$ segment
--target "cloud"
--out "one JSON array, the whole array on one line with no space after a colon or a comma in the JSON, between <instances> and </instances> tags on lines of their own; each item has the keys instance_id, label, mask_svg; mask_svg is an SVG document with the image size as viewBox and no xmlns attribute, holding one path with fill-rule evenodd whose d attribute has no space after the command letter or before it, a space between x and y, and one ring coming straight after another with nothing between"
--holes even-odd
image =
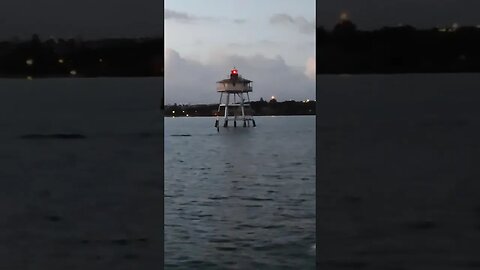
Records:
<instances>
[{"instance_id":1,"label":"cloud","mask_svg":"<svg viewBox=\"0 0 480 270\"><path fill-rule=\"evenodd\" d=\"M234 66L238 68L241 75L253 81L254 90L249 97L253 100L259 100L260 97L267 98L273 95L280 100L287 100L291 99L302 100L315 97L315 81L306 76L303 70L288 66L280 56L269 58L259 54L251 56L245 56L217 53L212 56L206 64L182 57L177 51L170 49L165 49L165 98L167 104L178 103L198 103L213 104L218 102L218 94L215 89L216 85L216 81L226 78L231 68Z\"/></svg>"},{"instance_id":2,"label":"cloud","mask_svg":"<svg viewBox=\"0 0 480 270\"><path fill-rule=\"evenodd\" d=\"M242 24L246 22L246 20L244 19L234 19L233 22L237 24Z\"/></svg>"},{"instance_id":3,"label":"cloud","mask_svg":"<svg viewBox=\"0 0 480 270\"><path fill-rule=\"evenodd\" d=\"M217 22L224 21L222 22L229 21L230 21L236 24L242 24L246 23L246 19L236 19L230 20L230 18L226 17L216 17L198 16L194 15L184 12L180 12L168 9L165 9L164 14L164 19L167 20L175 20L179 22L186 23L193 23L203 21Z\"/></svg>"},{"instance_id":4,"label":"cloud","mask_svg":"<svg viewBox=\"0 0 480 270\"><path fill-rule=\"evenodd\" d=\"M277 46L280 45L276 42L269 40L264 39L254 42L231 42L227 44L229 48L250 48L257 47L258 49L258 46L271 47Z\"/></svg>"},{"instance_id":5,"label":"cloud","mask_svg":"<svg viewBox=\"0 0 480 270\"><path fill-rule=\"evenodd\" d=\"M201 21L216 21L216 19L211 17L202 17L193 15L183 12L178 12L173 10L167 9L165 9L164 14L164 19L166 20L170 19L185 23L191 23Z\"/></svg>"},{"instance_id":6,"label":"cloud","mask_svg":"<svg viewBox=\"0 0 480 270\"><path fill-rule=\"evenodd\" d=\"M270 19L270 23L275 25L292 25L296 27L301 33L310 34L315 32L315 26L314 22L310 21L305 18L301 16L299 16L294 18L287 14L284 13L280 14L274 14Z\"/></svg>"},{"instance_id":7,"label":"cloud","mask_svg":"<svg viewBox=\"0 0 480 270\"><path fill-rule=\"evenodd\" d=\"M313 80L315 80L316 74L316 58L313 56L308 58L305 66L305 70L304 74L309 78Z\"/></svg>"},{"instance_id":8,"label":"cloud","mask_svg":"<svg viewBox=\"0 0 480 270\"><path fill-rule=\"evenodd\" d=\"M294 19L290 16L286 14L274 14L270 19L270 23L274 24L289 23L294 23Z\"/></svg>"}]
</instances>

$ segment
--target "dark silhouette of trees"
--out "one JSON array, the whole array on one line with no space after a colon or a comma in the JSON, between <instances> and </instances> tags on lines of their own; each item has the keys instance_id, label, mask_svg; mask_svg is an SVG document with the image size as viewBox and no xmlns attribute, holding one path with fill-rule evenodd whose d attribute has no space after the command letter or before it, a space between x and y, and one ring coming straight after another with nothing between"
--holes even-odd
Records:
<instances>
[{"instance_id":1,"label":"dark silhouette of trees","mask_svg":"<svg viewBox=\"0 0 480 270\"><path fill-rule=\"evenodd\" d=\"M0 76L7 77L24 77L28 76L39 77L59 77L72 76L71 71L76 71L75 76L84 77L111 76L163 76L163 38L117 39L91 40L84 40L80 37L67 39L50 39L43 41L35 34L27 41L13 40L0 43Z\"/></svg>"},{"instance_id":2,"label":"dark silhouette of trees","mask_svg":"<svg viewBox=\"0 0 480 270\"><path fill-rule=\"evenodd\" d=\"M354 24L346 19L337 24L331 32L321 28L317 28L317 74L334 73L413 73L436 72L480 72L480 28L469 26L465 27L442 29L437 28L424 30L420 30L408 25L395 27L384 27L378 30L368 31L357 30Z\"/></svg>"},{"instance_id":3,"label":"dark silhouette of trees","mask_svg":"<svg viewBox=\"0 0 480 270\"><path fill-rule=\"evenodd\" d=\"M265 101L251 101L250 105L254 115L314 115L316 103L315 101L303 102L289 101L269 103ZM218 104L200 105L186 105L180 106L174 103L174 105L165 105L165 115L179 117L188 115L191 116L212 116L216 115L218 108Z\"/></svg>"},{"instance_id":4,"label":"dark silhouette of trees","mask_svg":"<svg viewBox=\"0 0 480 270\"><path fill-rule=\"evenodd\" d=\"M355 24L349 20L341 20L340 22L336 24L333 30L333 33L337 35L343 36L354 35L357 29Z\"/></svg>"}]
</instances>

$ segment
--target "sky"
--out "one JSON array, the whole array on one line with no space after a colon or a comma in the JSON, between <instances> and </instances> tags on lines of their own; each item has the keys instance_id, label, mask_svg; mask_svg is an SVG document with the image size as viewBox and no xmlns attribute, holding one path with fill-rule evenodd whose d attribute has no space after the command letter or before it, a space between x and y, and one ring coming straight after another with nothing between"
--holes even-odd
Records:
<instances>
[{"instance_id":1,"label":"sky","mask_svg":"<svg viewBox=\"0 0 480 270\"><path fill-rule=\"evenodd\" d=\"M383 26L395 26L401 24L405 25L408 24L418 28L426 28L441 27L458 23L460 26L465 25L480 25L480 0L323 0L317 2L318 13L317 14L317 26L322 26L328 29L332 29L342 12L348 13L349 17L357 26L360 29L366 30L377 29Z\"/></svg>"},{"instance_id":2,"label":"sky","mask_svg":"<svg viewBox=\"0 0 480 270\"><path fill-rule=\"evenodd\" d=\"M62 37L66 38L80 36L87 38L120 37L155 36L161 36L163 31L163 24L162 13L163 5L161 0L80 0L2 0L0 7L0 40L10 39L15 36L21 38L30 37L35 33L39 34L41 38L56 37Z\"/></svg>"},{"instance_id":3,"label":"sky","mask_svg":"<svg viewBox=\"0 0 480 270\"><path fill-rule=\"evenodd\" d=\"M235 64L243 76L254 81L253 99L275 96L280 100L292 99L301 100L314 98L315 45L314 26L323 26L330 30L338 20L340 14L345 12L360 29L371 29L402 24L409 24L418 28L428 28L455 24L464 25L480 25L480 0L252 0L164 0L114 0L2 0L0 11L0 40L10 39L15 36L21 38L29 37L36 32L43 39L50 37L73 37L94 38L117 37L142 37L161 36L165 30L166 82L166 102L200 102L211 103L216 97L214 82L226 77L229 69ZM315 18L315 6L319 9Z\"/></svg>"},{"instance_id":4,"label":"sky","mask_svg":"<svg viewBox=\"0 0 480 270\"><path fill-rule=\"evenodd\" d=\"M44 36L74 36L81 35L87 37L160 35L163 27L162 12L163 7L162 0L44 0L2 0L0 8L0 39L10 38L14 36L23 36L30 37L34 32ZM332 28L342 11L348 12L351 18L360 28L367 29L377 28L386 25L409 24L421 28L429 28L441 25L457 23L461 25L480 25L480 0L322 0L317 2L318 11L317 24ZM165 6L172 10L181 10L188 11L188 6L192 7L192 12L214 17L220 17L227 18L233 16L233 11L237 10L239 18L250 18L260 22L263 15L269 10L273 13L288 13L309 16L312 10L313 0L280 0L276 1L262 0L226 0L221 2L212 0L165 0ZM255 2L259 9L255 8Z\"/></svg>"},{"instance_id":5,"label":"sky","mask_svg":"<svg viewBox=\"0 0 480 270\"><path fill-rule=\"evenodd\" d=\"M226 78L234 65L242 76L253 81L253 93L249 96L253 100L258 100L262 97L267 100L273 95L280 101L293 99L298 100L315 99L315 0L291 1L287 0L165 0L165 93L166 103L217 103L219 98L215 82Z\"/></svg>"}]
</instances>

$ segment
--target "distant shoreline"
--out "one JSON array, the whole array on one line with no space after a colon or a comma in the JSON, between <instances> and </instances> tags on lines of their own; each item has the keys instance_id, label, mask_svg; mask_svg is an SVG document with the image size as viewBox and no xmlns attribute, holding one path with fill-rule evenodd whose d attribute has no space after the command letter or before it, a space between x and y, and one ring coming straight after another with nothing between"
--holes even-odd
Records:
<instances>
[{"instance_id":1,"label":"distant shoreline","mask_svg":"<svg viewBox=\"0 0 480 270\"><path fill-rule=\"evenodd\" d=\"M305 101L289 101L277 102L274 98L268 102L262 99L259 101L254 101L250 102L250 107L253 112L253 115L258 116L279 116L302 115L315 115L316 101L309 100ZM184 105L179 105L176 104L172 105L165 105L165 117L184 117L207 116L215 117L217 113L220 118L223 114L223 112L218 113L218 104L206 104Z\"/></svg>"},{"instance_id":2,"label":"distant shoreline","mask_svg":"<svg viewBox=\"0 0 480 270\"><path fill-rule=\"evenodd\" d=\"M30 40L22 40L0 41L0 78L25 78L29 77L36 78L101 77L132 77L163 76L164 67L164 46L163 37L141 38L123 38L113 39L83 40L81 38L59 39L50 38L41 40L39 36L34 34Z\"/></svg>"},{"instance_id":3,"label":"distant shoreline","mask_svg":"<svg viewBox=\"0 0 480 270\"><path fill-rule=\"evenodd\" d=\"M406 25L391 27L384 27L374 30L359 30L351 20L341 20L335 26L333 30L328 31L322 27L316 27L316 42L317 58L316 74L384 74L433 73L480 73L480 54L478 49L480 45L480 26L450 26L428 29L417 29L412 26Z\"/></svg>"}]
</instances>

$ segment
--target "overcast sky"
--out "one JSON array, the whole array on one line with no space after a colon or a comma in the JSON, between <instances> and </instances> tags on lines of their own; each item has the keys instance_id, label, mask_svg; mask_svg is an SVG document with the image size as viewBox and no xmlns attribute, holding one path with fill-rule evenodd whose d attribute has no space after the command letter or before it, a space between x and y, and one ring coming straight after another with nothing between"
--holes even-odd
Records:
<instances>
[{"instance_id":1,"label":"overcast sky","mask_svg":"<svg viewBox=\"0 0 480 270\"><path fill-rule=\"evenodd\" d=\"M317 20L317 25L323 26L327 29L331 29L337 21L341 12L346 12L351 20L361 29L370 29L379 28L383 26L394 26L400 24L409 24L418 28L432 28L438 26L452 25L454 23L461 25L480 25L480 0L323 0L317 2L318 7Z\"/></svg>"},{"instance_id":2,"label":"overcast sky","mask_svg":"<svg viewBox=\"0 0 480 270\"><path fill-rule=\"evenodd\" d=\"M113 37L136 36L160 36L163 30L162 11L162 2L158 0L84 0L80 1L76 0L2 0L0 7L0 39L8 39L14 36L23 37L30 37L34 33L38 33L42 37L56 36L63 37L74 37L78 35L85 37Z\"/></svg>"},{"instance_id":3,"label":"overcast sky","mask_svg":"<svg viewBox=\"0 0 480 270\"><path fill-rule=\"evenodd\" d=\"M315 0L294 1L287 0L165 0L165 94L167 103L214 103L218 101L215 82L227 77L231 68L236 65L240 74L254 82L254 88L251 98L256 101L261 97L268 99L273 95L279 100L293 99L298 100L315 99L315 91L314 69L315 61Z\"/></svg>"},{"instance_id":4,"label":"overcast sky","mask_svg":"<svg viewBox=\"0 0 480 270\"><path fill-rule=\"evenodd\" d=\"M9 38L15 35L20 36L24 35L28 37L37 32L43 36L53 35L66 36L74 36L80 34L84 36L120 36L159 35L163 24L162 19L162 0L43 0L2 0L0 7L0 39ZM347 11L354 22L362 28L367 29L380 27L384 25L409 24L417 27L426 28L457 22L461 25L480 25L480 0L322 0L317 2L319 12L316 24L330 28L334 25L342 11ZM259 22L268 10L272 13L289 13L293 15L311 16L313 1L309 0L256 0L217 1L207 0L190 1L182 0L166 0L165 4L169 10L188 11L187 5L191 6L192 12L207 16L227 18L232 16L240 19L238 23L242 23L241 18L249 18ZM233 10L239 10L238 16L233 15Z\"/></svg>"},{"instance_id":5,"label":"overcast sky","mask_svg":"<svg viewBox=\"0 0 480 270\"><path fill-rule=\"evenodd\" d=\"M331 30L342 12L346 12L354 23L361 29L378 28L387 25L409 24L419 28L428 28L456 23L463 25L480 25L480 0L318 0L318 13L315 19L315 0L164 0L165 14L166 94L167 102L210 102L216 95L214 82L225 77L232 66L236 65L242 75L254 81L253 98L276 96L280 100L314 98L314 52L315 48L314 25L322 25ZM8 39L14 36L29 37L35 32L42 38L80 36L87 38L155 36L162 35L164 22L162 18L162 0L4 0L0 9L0 39Z\"/></svg>"}]
</instances>

